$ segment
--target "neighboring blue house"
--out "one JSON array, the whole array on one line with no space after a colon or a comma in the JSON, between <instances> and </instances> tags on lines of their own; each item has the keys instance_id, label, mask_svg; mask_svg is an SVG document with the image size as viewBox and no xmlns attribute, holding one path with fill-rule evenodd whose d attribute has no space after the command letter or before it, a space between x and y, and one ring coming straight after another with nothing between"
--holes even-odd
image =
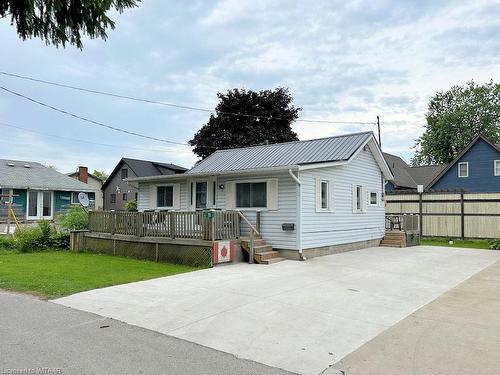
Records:
<instances>
[{"instance_id":1,"label":"neighboring blue house","mask_svg":"<svg viewBox=\"0 0 500 375\"><path fill-rule=\"evenodd\" d=\"M480 193L485 192L500 192L500 144L495 145L482 135L478 135L451 163L444 165L436 165L411 167L398 156L384 153L384 157L394 176L393 181L388 181L385 187L386 192L398 190L417 190L417 185L422 185L425 191L459 191Z\"/></svg>"},{"instance_id":2,"label":"neighboring blue house","mask_svg":"<svg viewBox=\"0 0 500 375\"><path fill-rule=\"evenodd\" d=\"M482 135L480 135L463 151L438 175L431 181L427 188L434 190L461 190L469 192L500 192L500 146L492 143Z\"/></svg>"},{"instance_id":3,"label":"neighboring blue house","mask_svg":"<svg viewBox=\"0 0 500 375\"><path fill-rule=\"evenodd\" d=\"M86 192L91 202L95 202L95 193L92 187L36 162L0 159L0 195L0 220L7 217L7 207L8 199L7 194L13 194L12 202L14 211L18 220L26 221L51 220L55 219L57 214L66 212L69 207L79 204L78 197L78 192Z\"/></svg>"}]
</instances>

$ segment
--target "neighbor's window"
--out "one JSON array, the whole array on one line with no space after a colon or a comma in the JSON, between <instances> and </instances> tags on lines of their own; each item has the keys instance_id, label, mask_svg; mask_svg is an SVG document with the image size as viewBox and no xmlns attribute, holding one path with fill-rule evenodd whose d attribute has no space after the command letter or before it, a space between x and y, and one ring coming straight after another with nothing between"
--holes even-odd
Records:
<instances>
[{"instance_id":1,"label":"neighbor's window","mask_svg":"<svg viewBox=\"0 0 500 375\"><path fill-rule=\"evenodd\" d=\"M458 163L458 177L468 177L468 171L469 173L468 166L468 162L462 162Z\"/></svg>"},{"instance_id":2,"label":"neighbor's window","mask_svg":"<svg viewBox=\"0 0 500 375\"><path fill-rule=\"evenodd\" d=\"M377 196L378 194L375 192L370 192L370 205L377 205L378 201Z\"/></svg>"},{"instance_id":3,"label":"neighbor's window","mask_svg":"<svg viewBox=\"0 0 500 375\"><path fill-rule=\"evenodd\" d=\"M239 208L265 208L267 205L267 186L266 182L253 182L249 183L236 183L236 206Z\"/></svg>"},{"instance_id":4,"label":"neighbor's window","mask_svg":"<svg viewBox=\"0 0 500 375\"><path fill-rule=\"evenodd\" d=\"M328 181L321 181L321 208L324 209L328 209L329 202L328 201L328 189L329 191Z\"/></svg>"},{"instance_id":5,"label":"neighbor's window","mask_svg":"<svg viewBox=\"0 0 500 375\"><path fill-rule=\"evenodd\" d=\"M123 168L121 171L121 178L124 179L128 177L128 170L127 168Z\"/></svg>"},{"instance_id":6,"label":"neighbor's window","mask_svg":"<svg viewBox=\"0 0 500 375\"><path fill-rule=\"evenodd\" d=\"M495 160L494 163L494 175L496 176L500 176L500 160Z\"/></svg>"},{"instance_id":7,"label":"neighbor's window","mask_svg":"<svg viewBox=\"0 0 500 375\"><path fill-rule=\"evenodd\" d=\"M157 207L173 207L173 186L158 186L157 189Z\"/></svg>"},{"instance_id":8,"label":"neighbor's window","mask_svg":"<svg viewBox=\"0 0 500 375\"><path fill-rule=\"evenodd\" d=\"M123 193L122 196L123 201L127 201L128 200L128 196L127 193Z\"/></svg>"},{"instance_id":9,"label":"neighbor's window","mask_svg":"<svg viewBox=\"0 0 500 375\"><path fill-rule=\"evenodd\" d=\"M116 203L116 193L115 195L114 193L110 195L110 202L112 203Z\"/></svg>"},{"instance_id":10,"label":"neighbor's window","mask_svg":"<svg viewBox=\"0 0 500 375\"><path fill-rule=\"evenodd\" d=\"M356 210L361 211L362 209L362 186L358 186L360 185L356 186L356 198L355 196L356 202Z\"/></svg>"},{"instance_id":11,"label":"neighbor's window","mask_svg":"<svg viewBox=\"0 0 500 375\"><path fill-rule=\"evenodd\" d=\"M71 195L71 204L79 204L79 200L78 197L79 193L77 192L72 192Z\"/></svg>"}]
</instances>

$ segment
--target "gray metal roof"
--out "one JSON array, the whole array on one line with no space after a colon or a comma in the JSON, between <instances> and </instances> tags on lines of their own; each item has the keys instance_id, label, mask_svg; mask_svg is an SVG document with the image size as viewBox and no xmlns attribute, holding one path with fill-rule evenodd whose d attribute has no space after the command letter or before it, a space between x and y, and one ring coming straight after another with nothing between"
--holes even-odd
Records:
<instances>
[{"instance_id":1,"label":"gray metal roof","mask_svg":"<svg viewBox=\"0 0 500 375\"><path fill-rule=\"evenodd\" d=\"M7 188L30 189L70 191L80 192L81 191L93 191L93 189L87 185L64 174L60 173L37 162L13 160L4 159L0 159L0 188Z\"/></svg>"},{"instance_id":2,"label":"gray metal roof","mask_svg":"<svg viewBox=\"0 0 500 375\"><path fill-rule=\"evenodd\" d=\"M372 131L311 140L247 147L216 151L208 157L197 164L185 174L190 175L233 171L283 167L316 163L348 160L373 134Z\"/></svg>"}]
</instances>

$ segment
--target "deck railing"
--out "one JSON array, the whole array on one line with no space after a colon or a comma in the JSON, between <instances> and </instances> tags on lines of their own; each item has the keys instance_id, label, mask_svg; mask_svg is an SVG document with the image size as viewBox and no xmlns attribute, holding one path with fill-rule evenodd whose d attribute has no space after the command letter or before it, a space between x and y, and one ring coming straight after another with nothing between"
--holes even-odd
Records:
<instances>
[{"instance_id":1,"label":"deck railing","mask_svg":"<svg viewBox=\"0 0 500 375\"><path fill-rule=\"evenodd\" d=\"M387 214L385 220L385 230L398 230L408 232L419 232L419 219L418 215L406 214L408 215L393 215Z\"/></svg>"},{"instance_id":2,"label":"deck railing","mask_svg":"<svg viewBox=\"0 0 500 375\"><path fill-rule=\"evenodd\" d=\"M212 240L240 238L240 220L238 211L221 211L211 210L209 211L170 211L150 212L94 211L89 213L89 231L94 232L128 235L143 237L160 237L174 239L192 239L214 241Z\"/></svg>"}]
</instances>

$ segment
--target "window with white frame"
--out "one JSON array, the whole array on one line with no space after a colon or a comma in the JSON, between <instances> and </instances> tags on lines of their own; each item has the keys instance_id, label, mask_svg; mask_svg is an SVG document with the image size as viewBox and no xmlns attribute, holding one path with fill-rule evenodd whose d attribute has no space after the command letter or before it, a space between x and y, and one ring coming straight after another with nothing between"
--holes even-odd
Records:
<instances>
[{"instance_id":1,"label":"window with white frame","mask_svg":"<svg viewBox=\"0 0 500 375\"><path fill-rule=\"evenodd\" d=\"M468 177L469 173L469 166L468 162L461 162L459 163L458 164L458 177L462 178L467 177Z\"/></svg>"},{"instance_id":2,"label":"window with white frame","mask_svg":"<svg viewBox=\"0 0 500 375\"><path fill-rule=\"evenodd\" d=\"M324 180L321 181L320 193L321 205L321 209L326 210L330 209L329 208L329 199L328 195L329 189L329 182Z\"/></svg>"},{"instance_id":3,"label":"window with white frame","mask_svg":"<svg viewBox=\"0 0 500 375\"><path fill-rule=\"evenodd\" d=\"M360 185L353 185L352 197L353 211L355 213L360 213L365 212L366 208L367 200L367 196L366 189L364 186Z\"/></svg>"},{"instance_id":4,"label":"window with white frame","mask_svg":"<svg viewBox=\"0 0 500 375\"><path fill-rule=\"evenodd\" d=\"M378 203L378 196L377 192L370 192L370 205L377 205Z\"/></svg>"},{"instance_id":5,"label":"window with white frame","mask_svg":"<svg viewBox=\"0 0 500 375\"><path fill-rule=\"evenodd\" d=\"M157 207L173 207L173 186L158 186L157 189Z\"/></svg>"},{"instance_id":6,"label":"window with white frame","mask_svg":"<svg viewBox=\"0 0 500 375\"><path fill-rule=\"evenodd\" d=\"M79 204L79 200L78 197L79 193L77 192L72 192L71 195L71 204Z\"/></svg>"},{"instance_id":7,"label":"window with white frame","mask_svg":"<svg viewBox=\"0 0 500 375\"><path fill-rule=\"evenodd\" d=\"M236 208L263 208L267 207L267 186L266 182L243 182L239 183L236 183Z\"/></svg>"},{"instance_id":8,"label":"window with white frame","mask_svg":"<svg viewBox=\"0 0 500 375\"><path fill-rule=\"evenodd\" d=\"M494 176L500 176L500 160L494 160Z\"/></svg>"}]
</instances>

